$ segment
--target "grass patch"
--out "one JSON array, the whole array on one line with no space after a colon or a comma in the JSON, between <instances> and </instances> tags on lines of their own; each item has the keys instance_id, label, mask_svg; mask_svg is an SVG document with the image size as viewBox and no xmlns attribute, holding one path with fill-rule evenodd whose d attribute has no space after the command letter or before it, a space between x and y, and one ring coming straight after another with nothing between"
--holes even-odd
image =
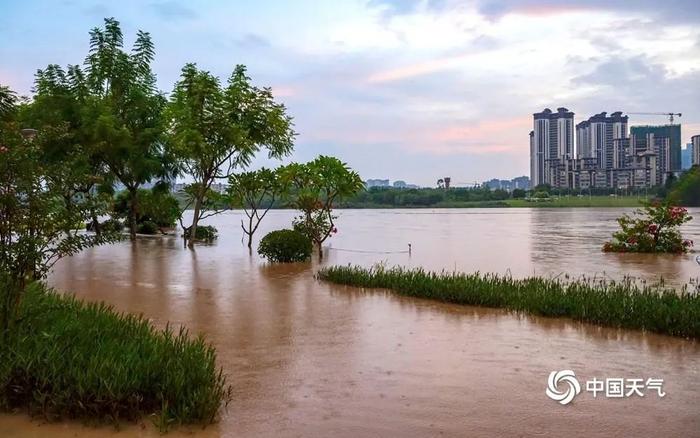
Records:
<instances>
[{"instance_id":1,"label":"grass patch","mask_svg":"<svg viewBox=\"0 0 700 438\"><path fill-rule=\"evenodd\" d=\"M221 370L216 367L216 351L200 337L190 338L184 328L175 333L171 328L159 330L141 316L118 313L104 303L88 303L44 289L39 283L29 287L20 308L19 319L2 343L0 354L0 408L7 410L23 410L51 421L66 418L77 418L99 423L106 422L117 424L121 420L133 421L152 414L156 425L163 431L175 424L208 424L216 421L220 407L229 402L231 391Z\"/></svg>"},{"instance_id":2,"label":"grass patch","mask_svg":"<svg viewBox=\"0 0 700 438\"><path fill-rule=\"evenodd\" d=\"M520 279L495 274L434 272L428 272L421 269L387 268L380 265L369 269L360 267L340 266L324 268L319 271L318 278L335 283L368 288L383 288L404 295L460 304L509 309L513 311L549 317L567 317L577 320L606 326L644 330L687 338L700 338L700 294L690 292L685 288L679 292L648 286L641 287L629 281L620 282L584 280L565 281L535 277Z\"/></svg>"}]
</instances>

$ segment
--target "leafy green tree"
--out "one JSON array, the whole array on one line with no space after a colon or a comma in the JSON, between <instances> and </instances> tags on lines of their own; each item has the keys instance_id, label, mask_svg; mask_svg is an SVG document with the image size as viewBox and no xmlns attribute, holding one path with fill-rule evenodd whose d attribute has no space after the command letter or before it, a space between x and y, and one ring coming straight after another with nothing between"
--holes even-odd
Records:
<instances>
[{"instance_id":1,"label":"leafy green tree","mask_svg":"<svg viewBox=\"0 0 700 438\"><path fill-rule=\"evenodd\" d=\"M247 224L241 219L241 227L247 237L248 248L252 250L252 239L261 222L275 202L284 192L285 188L277 172L266 168L262 168L258 170L236 174L230 176L228 192L232 205L242 207L247 218Z\"/></svg>"},{"instance_id":2,"label":"leafy green tree","mask_svg":"<svg viewBox=\"0 0 700 438\"><path fill-rule=\"evenodd\" d=\"M696 165L687 171L683 173L674 185L668 197L672 202L678 205L691 206L700 206L700 166Z\"/></svg>"},{"instance_id":3,"label":"leafy green tree","mask_svg":"<svg viewBox=\"0 0 700 438\"><path fill-rule=\"evenodd\" d=\"M337 217L332 214L336 201L356 194L364 189L364 183L358 174L335 157L320 156L314 160L305 164L294 163L287 166L282 170L283 178L286 183L290 184L293 191L292 206L301 211L301 215L294 220L294 228L308 236L311 241L318 247L319 257L322 257L322 244L331 235L337 232L334 221Z\"/></svg>"},{"instance_id":4,"label":"leafy green tree","mask_svg":"<svg viewBox=\"0 0 700 438\"><path fill-rule=\"evenodd\" d=\"M552 189L551 185L547 184L538 184L538 185L534 187L533 191L536 192L546 192L544 193L550 194L552 190Z\"/></svg>"},{"instance_id":5,"label":"leafy green tree","mask_svg":"<svg viewBox=\"0 0 700 438\"><path fill-rule=\"evenodd\" d=\"M295 133L292 128L292 118L286 114L285 106L275 102L270 88L258 88L252 85L243 65L236 66L226 85L222 86L218 78L207 71L198 70L195 64L191 63L183 67L180 81L176 83L168 109L169 135L168 144L181 165L181 171L193 178L194 182L188 191L188 207L193 206L192 224L185 229L184 236L196 236L199 221L219 211L207 211L206 206L212 195L211 186L216 180L227 179L238 169L246 167L260 149L267 149L269 158L281 158L292 152ZM189 239L188 246L193 247L194 239Z\"/></svg>"},{"instance_id":6,"label":"leafy green tree","mask_svg":"<svg viewBox=\"0 0 700 438\"><path fill-rule=\"evenodd\" d=\"M512 193L512 197L515 199L522 199L526 197L526 191L522 189L514 189Z\"/></svg>"},{"instance_id":7,"label":"leafy green tree","mask_svg":"<svg viewBox=\"0 0 700 438\"><path fill-rule=\"evenodd\" d=\"M148 181L167 180L174 177L174 167L162 147L162 137L164 126L162 114L167 100L156 88L156 78L150 67L154 57L154 46L148 32L139 31L131 52L125 52L122 32L118 21L108 17L103 28L94 28L90 33L90 50L85 62L85 87L89 97L86 110L88 115L85 124L89 134L89 141L96 145L96 153L114 181L122 184L129 195L129 209L128 224L132 241L136 236L138 211L138 189Z\"/></svg>"},{"instance_id":8,"label":"leafy green tree","mask_svg":"<svg viewBox=\"0 0 700 438\"><path fill-rule=\"evenodd\" d=\"M67 72L57 65L50 65L42 70L38 70L35 76L34 95L30 104L24 105L20 117L25 126L35 128L45 133L53 132L53 135L44 135L42 162L48 165L62 165L70 173L69 179L73 184L64 186L66 190L64 197L68 203L77 194L86 197L94 198L93 201L100 202L105 206L109 204L109 195L103 190L96 190L100 185L105 186L105 182L110 180L100 157L98 147L87 127L88 118L92 116L89 105L90 97L88 93L85 76L78 66L69 66ZM100 229L97 215L94 211L91 218L91 229L99 233ZM64 177L63 172L48 177Z\"/></svg>"},{"instance_id":9,"label":"leafy green tree","mask_svg":"<svg viewBox=\"0 0 700 438\"><path fill-rule=\"evenodd\" d=\"M17 101L17 97L15 92L8 87L0 84L0 120L4 119L17 109L15 107Z\"/></svg>"},{"instance_id":10,"label":"leafy green tree","mask_svg":"<svg viewBox=\"0 0 700 438\"><path fill-rule=\"evenodd\" d=\"M70 200L65 199L66 188L75 184L71 179L71 173L62 166L43 162L45 136L53 136L53 132L40 132L35 136L23 135L18 122L11 115L0 121L0 278L0 317L4 333L13 321L22 296L28 283L43 278L59 259L76 253L88 247L118 240L119 235L108 233L98 235L77 232L95 207L90 200L77 194Z\"/></svg>"}]
</instances>

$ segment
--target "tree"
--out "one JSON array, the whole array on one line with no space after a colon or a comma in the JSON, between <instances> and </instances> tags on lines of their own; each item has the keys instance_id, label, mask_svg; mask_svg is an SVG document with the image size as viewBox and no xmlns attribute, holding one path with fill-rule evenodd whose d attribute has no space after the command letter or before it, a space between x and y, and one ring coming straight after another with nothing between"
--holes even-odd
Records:
<instances>
[{"instance_id":1,"label":"tree","mask_svg":"<svg viewBox=\"0 0 700 438\"><path fill-rule=\"evenodd\" d=\"M320 156L313 161L306 164L293 163L282 169L283 179L290 184L293 191L292 203L302 214L294 220L294 228L308 236L310 240L317 245L319 257L322 257L322 243L332 234L337 232L334 221L337 217L332 212L336 201L344 197L351 196L364 189L364 184L360 176L337 158L325 156Z\"/></svg>"},{"instance_id":2,"label":"tree","mask_svg":"<svg viewBox=\"0 0 700 438\"><path fill-rule=\"evenodd\" d=\"M678 205L691 206L700 206L700 165L695 165L690 169L683 173L681 176L673 186L668 196L671 201L672 202Z\"/></svg>"},{"instance_id":3,"label":"tree","mask_svg":"<svg viewBox=\"0 0 700 438\"><path fill-rule=\"evenodd\" d=\"M536 192L546 192L544 193L550 194L552 189L551 185L547 184L539 184L533 188L533 191Z\"/></svg>"},{"instance_id":4,"label":"tree","mask_svg":"<svg viewBox=\"0 0 700 438\"><path fill-rule=\"evenodd\" d=\"M263 168L259 170L232 175L229 179L228 195L230 196L233 205L242 207L247 218L247 224L241 219L241 227L246 235L248 248L252 250L252 238L264 218L277 199L284 191L284 186L276 171Z\"/></svg>"},{"instance_id":5,"label":"tree","mask_svg":"<svg viewBox=\"0 0 700 438\"><path fill-rule=\"evenodd\" d=\"M526 191L523 189L514 189L512 193L512 198L515 199L522 199L526 197Z\"/></svg>"},{"instance_id":6,"label":"tree","mask_svg":"<svg viewBox=\"0 0 700 438\"><path fill-rule=\"evenodd\" d=\"M7 117L13 112L15 111L15 106L17 101L17 97L15 92L8 87L0 84L0 120L1 120Z\"/></svg>"},{"instance_id":7,"label":"tree","mask_svg":"<svg viewBox=\"0 0 700 438\"><path fill-rule=\"evenodd\" d=\"M86 68L85 83L88 94L86 128L89 132L89 140L96 145L96 153L114 181L122 184L129 195L129 209L128 224L132 241L136 236L138 209L138 191L141 186L154 180L168 180L174 176L174 168L162 146L163 121L162 114L167 100L156 90L156 79L150 67L154 57L154 47L148 32L139 31L131 52L124 51L123 37L119 22L111 18L106 18L104 29L94 28L90 33L90 50L85 62Z\"/></svg>"},{"instance_id":8,"label":"tree","mask_svg":"<svg viewBox=\"0 0 700 438\"><path fill-rule=\"evenodd\" d=\"M65 185L64 198L69 202L77 194L100 202L105 206L109 204L109 196L105 196L105 190L94 190L109 180L106 170L99 155L98 143L94 141L87 127L87 119L92 116L88 102L90 98L84 73L78 66L69 66L67 72L57 65L51 65L35 73L34 94L31 104L23 106L19 117L25 125L53 135L45 135L41 160L48 165L61 165L70 171L71 186ZM91 218L91 229L99 233L100 229L97 215L94 211ZM61 174L47 176L56 178Z\"/></svg>"},{"instance_id":9,"label":"tree","mask_svg":"<svg viewBox=\"0 0 700 438\"><path fill-rule=\"evenodd\" d=\"M76 195L67 201L64 194L76 183L71 179L74 175L65 166L48 163L43 160L43 146L55 132L40 132L35 136L24 136L16 119L12 116L5 116L0 124L0 304L2 329L5 334L13 320L28 282L43 278L59 259L76 253L85 248L118 240L120 235L109 233L99 235L79 233L78 230L96 207L88 198Z\"/></svg>"},{"instance_id":10,"label":"tree","mask_svg":"<svg viewBox=\"0 0 700 438\"><path fill-rule=\"evenodd\" d=\"M275 102L270 88L258 88L252 85L243 65L236 66L225 87L221 86L219 79L207 71L198 70L195 64L191 63L183 67L180 81L176 83L168 109L169 134L168 143L174 155L181 164L181 171L193 178L194 182L186 192L188 196L187 208L194 206L192 224L185 228L184 236L192 236L187 245L193 246L198 224L203 219L219 212L221 210L206 211L207 203L212 196L211 185L217 180L230 178L237 169L246 167L260 149L267 149L269 158L281 158L292 152L294 134L291 116L287 116L285 106Z\"/></svg>"}]
</instances>

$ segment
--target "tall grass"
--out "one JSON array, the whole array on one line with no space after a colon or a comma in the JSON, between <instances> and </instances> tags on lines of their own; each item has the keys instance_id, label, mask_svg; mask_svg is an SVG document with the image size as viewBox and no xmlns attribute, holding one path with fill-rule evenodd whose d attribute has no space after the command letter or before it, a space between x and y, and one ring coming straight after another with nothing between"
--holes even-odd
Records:
<instances>
[{"instance_id":1,"label":"tall grass","mask_svg":"<svg viewBox=\"0 0 700 438\"><path fill-rule=\"evenodd\" d=\"M403 295L432 299L453 303L506 309L536 315L552 317L567 317L582 321L608 326L643 330L689 338L700 338L700 295L684 289L679 291L648 286L638 286L630 281L614 282L610 281L576 280L568 281L535 277L519 279L493 274L472 273L428 272L421 269L389 268L379 265L372 268L341 266L322 268L318 274L318 278L335 283L370 288L385 288Z\"/></svg>"},{"instance_id":2,"label":"tall grass","mask_svg":"<svg viewBox=\"0 0 700 438\"><path fill-rule=\"evenodd\" d=\"M105 304L87 303L46 290L39 284L33 284L28 290L20 309L19 321L2 343L0 354L0 408L8 410L20 409L53 420L67 417L116 423L120 420L136 420L145 415L154 415L155 422L163 431L175 423L208 424L216 420L219 408L230 400L231 391L221 370L216 367L216 351L200 337L192 339L184 328L176 332L169 327L159 331L145 319L139 316L117 313Z\"/></svg>"}]
</instances>

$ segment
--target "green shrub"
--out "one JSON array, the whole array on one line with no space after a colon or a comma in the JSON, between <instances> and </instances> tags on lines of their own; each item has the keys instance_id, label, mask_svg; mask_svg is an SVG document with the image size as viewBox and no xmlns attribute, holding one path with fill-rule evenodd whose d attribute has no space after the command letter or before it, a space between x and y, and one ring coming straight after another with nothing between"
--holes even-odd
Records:
<instances>
[{"instance_id":1,"label":"green shrub","mask_svg":"<svg viewBox=\"0 0 700 438\"><path fill-rule=\"evenodd\" d=\"M100 231L103 232L113 232L118 233L122 232L124 228L124 224L118 219L111 218L103 222L99 223ZM93 222L89 222L85 224L86 231L91 232L95 231Z\"/></svg>"},{"instance_id":2,"label":"green shrub","mask_svg":"<svg viewBox=\"0 0 700 438\"><path fill-rule=\"evenodd\" d=\"M311 241L307 236L300 232L294 230L284 229L282 230L272 231L262 238L259 245L258 253L272 262L301 262L309 259L312 251L312 245Z\"/></svg>"},{"instance_id":3,"label":"green shrub","mask_svg":"<svg viewBox=\"0 0 700 438\"><path fill-rule=\"evenodd\" d=\"M230 400L231 390L216 362L216 351L200 337L191 338L185 329L175 331L169 327L158 331L144 317L118 313L103 303L85 303L72 297L57 294L36 283L30 286L20 308L19 320L0 345L0 409L20 409L47 419L78 418L116 423L120 420L137 420L143 416L155 414L162 430L179 423L209 424L217 419L219 408Z\"/></svg>"},{"instance_id":4,"label":"green shrub","mask_svg":"<svg viewBox=\"0 0 700 438\"><path fill-rule=\"evenodd\" d=\"M104 222L100 224L101 230L104 232L121 232L124 228L124 224L120 221L116 219L109 219Z\"/></svg>"},{"instance_id":5,"label":"green shrub","mask_svg":"<svg viewBox=\"0 0 700 438\"><path fill-rule=\"evenodd\" d=\"M137 231L138 233L143 234L151 235L156 234L159 232L159 227L155 222L149 221L145 221L138 224Z\"/></svg>"},{"instance_id":6,"label":"green shrub","mask_svg":"<svg viewBox=\"0 0 700 438\"><path fill-rule=\"evenodd\" d=\"M139 189L137 193L137 199L138 215L136 219L137 224L149 221L155 223L157 227L168 228L174 227L177 220L180 215L179 205L177 199L171 194L158 189L146 190L148 189ZM128 218L129 210L129 195L127 191L122 191L117 196L114 201L113 209L114 215L118 218Z\"/></svg>"},{"instance_id":7,"label":"green shrub","mask_svg":"<svg viewBox=\"0 0 700 438\"><path fill-rule=\"evenodd\" d=\"M199 225L196 232L195 239L196 240L207 242L210 242L218 238L218 230L213 226L205 226ZM187 228L184 233L187 240L189 240L190 228Z\"/></svg>"},{"instance_id":8,"label":"green shrub","mask_svg":"<svg viewBox=\"0 0 700 438\"><path fill-rule=\"evenodd\" d=\"M321 269L317 277L331 282L361 287L389 289L399 294L460 304L500 308L537 315L553 317L568 317L578 320L601 325L634 329L639 329L688 338L700 338L700 290L690 291L685 288L680 291L647 286L639 287L629 281L616 282L587 280L565 281L535 277L520 279L493 274L444 272L428 272L421 269L407 269L398 267L389 269L379 266L368 269L360 267L335 266Z\"/></svg>"}]
</instances>

